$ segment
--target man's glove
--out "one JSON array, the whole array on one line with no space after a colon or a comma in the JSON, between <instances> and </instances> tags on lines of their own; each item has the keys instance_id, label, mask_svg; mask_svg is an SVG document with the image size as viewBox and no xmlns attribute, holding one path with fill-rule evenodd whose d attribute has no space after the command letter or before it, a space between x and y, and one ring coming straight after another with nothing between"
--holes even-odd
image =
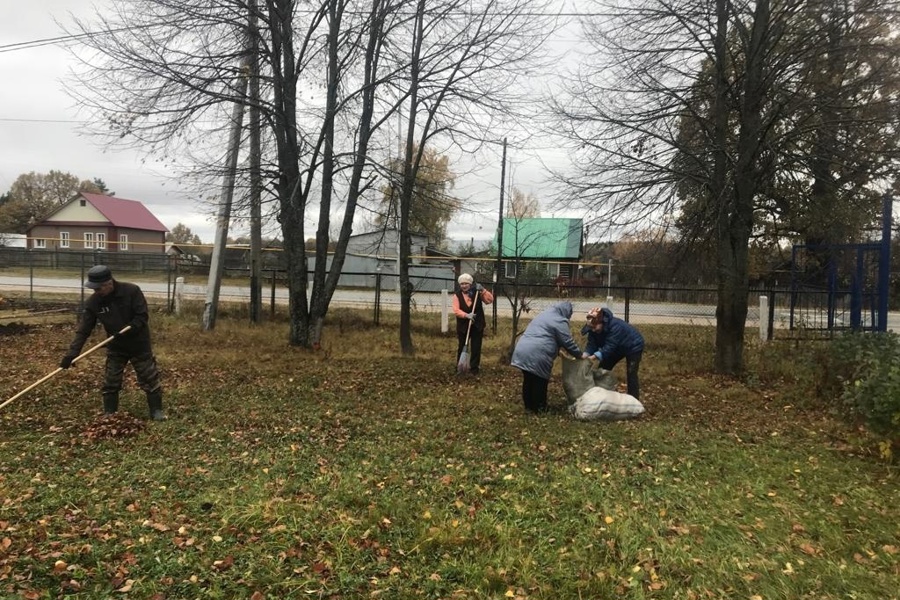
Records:
<instances>
[{"instance_id":1,"label":"man's glove","mask_svg":"<svg viewBox=\"0 0 900 600\"><path fill-rule=\"evenodd\" d=\"M467 313L466 318L471 321L474 321L475 317L475 314L473 313Z\"/></svg>"},{"instance_id":2,"label":"man's glove","mask_svg":"<svg viewBox=\"0 0 900 600\"><path fill-rule=\"evenodd\" d=\"M479 283L475 285L476 292L482 292L484 289L483 285Z\"/></svg>"},{"instance_id":3,"label":"man's glove","mask_svg":"<svg viewBox=\"0 0 900 600\"><path fill-rule=\"evenodd\" d=\"M597 359L598 362L602 362L603 360L602 352L598 350L598 351L595 352L593 356Z\"/></svg>"},{"instance_id":4,"label":"man's glove","mask_svg":"<svg viewBox=\"0 0 900 600\"><path fill-rule=\"evenodd\" d=\"M76 356L70 354L66 354L61 361L59 366L63 369L68 369L72 365L73 361L76 357Z\"/></svg>"}]
</instances>

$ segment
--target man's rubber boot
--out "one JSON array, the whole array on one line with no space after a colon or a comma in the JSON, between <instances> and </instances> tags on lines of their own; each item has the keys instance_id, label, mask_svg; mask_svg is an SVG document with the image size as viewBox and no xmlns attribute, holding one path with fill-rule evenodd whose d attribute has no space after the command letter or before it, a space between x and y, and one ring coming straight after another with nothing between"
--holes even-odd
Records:
<instances>
[{"instance_id":1,"label":"man's rubber boot","mask_svg":"<svg viewBox=\"0 0 900 600\"><path fill-rule=\"evenodd\" d=\"M117 412L119 403L119 396L116 392L111 394L103 394L103 407L105 415L111 415Z\"/></svg>"},{"instance_id":2,"label":"man's rubber boot","mask_svg":"<svg viewBox=\"0 0 900 600\"><path fill-rule=\"evenodd\" d=\"M147 398L150 414L150 418L154 421L163 421L167 419L163 411L162 404L162 390L157 390L147 394Z\"/></svg>"}]
</instances>

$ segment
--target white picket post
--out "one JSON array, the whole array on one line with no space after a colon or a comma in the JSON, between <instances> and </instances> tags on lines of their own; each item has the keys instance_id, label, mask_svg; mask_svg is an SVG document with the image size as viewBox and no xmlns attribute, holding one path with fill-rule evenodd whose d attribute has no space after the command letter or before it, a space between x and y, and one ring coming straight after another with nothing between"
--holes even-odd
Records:
<instances>
[{"instance_id":1,"label":"white picket post","mask_svg":"<svg viewBox=\"0 0 900 600\"><path fill-rule=\"evenodd\" d=\"M768 312L768 297L762 294L759 298L759 330L760 340L764 342L768 340L769 331Z\"/></svg>"},{"instance_id":2,"label":"white picket post","mask_svg":"<svg viewBox=\"0 0 900 600\"><path fill-rule=\"evenodd\" d=\"M174 299L174 308L176 316L181 314L183 297L183 293L185 282L185 278L180 276L176 278L175 282Z\"/></svg>"}]
</instances>

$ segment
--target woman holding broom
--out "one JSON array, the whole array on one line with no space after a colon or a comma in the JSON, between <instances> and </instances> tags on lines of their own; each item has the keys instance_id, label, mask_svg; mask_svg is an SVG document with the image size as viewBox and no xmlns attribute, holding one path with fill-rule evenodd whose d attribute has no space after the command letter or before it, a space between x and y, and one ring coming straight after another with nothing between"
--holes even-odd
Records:
<instances>
[{"instance_id":1,"label":"woman holding broom","mask_svg":"<svg viewBox=\"0 0 900 600\"><path fill-rule=\"evenodd\" d=\"M457 322L458 349L457 354L457 371L459 375L470 371L474 376L479 373L483 333L486 325L484 306L493 303L494 295L480 284L474 285L474 279L469 273L463 273L458 277L459 289L453 297L452 306Z\"/></svg>"}]
</instances>

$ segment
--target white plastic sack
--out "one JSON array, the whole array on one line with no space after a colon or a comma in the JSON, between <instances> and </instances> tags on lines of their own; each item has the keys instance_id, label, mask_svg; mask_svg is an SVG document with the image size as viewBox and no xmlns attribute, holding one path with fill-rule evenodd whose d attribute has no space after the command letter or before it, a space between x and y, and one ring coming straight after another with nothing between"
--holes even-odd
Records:
<instances>
[{"instance_id":1,"label":"white plastic sack","mask_svg":"<svg viewBox=\"0 0 900 600\"><path fill-rule=\"evenodd\" d=\"M576 400L570 407L570 413L574 418L582 420L596 420L611 421L624 420L638 417L646 411L640 401L630 395L598 387L593 387Z\"/></svg>"},{"instance_id":2,"label":"white plastic sack","mask_svg":"<svg viewBox=\"0 0 900 600\"><path fill-rule=\"evenodd\" d=\"M593 363L588 359L578 359L564 358L562 365L563 386L567 397L572 403L569 408L571 414L575 419L614 421L635 418L643 414L645 410L641 402L632 396L614 391L616 379L610 372L599 369L593 369Z\"/></svg>"}]
</instances>

